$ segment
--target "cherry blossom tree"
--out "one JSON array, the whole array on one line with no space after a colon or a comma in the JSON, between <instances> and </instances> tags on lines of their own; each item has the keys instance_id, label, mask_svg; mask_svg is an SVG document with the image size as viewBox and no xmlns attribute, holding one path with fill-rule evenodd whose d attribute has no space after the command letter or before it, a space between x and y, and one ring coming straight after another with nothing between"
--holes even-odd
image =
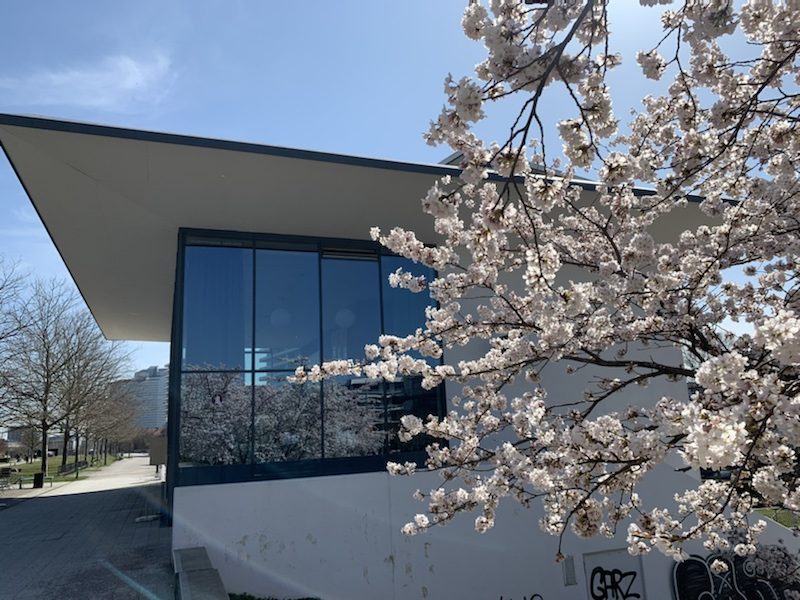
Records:
<instances>
[{"instance_id":1,"label":"cherry blossom tree","mask_svg":"<svg viewBox=\"0 0 800 600\"><path fill-rule=\"evenodd\" d=\"M586 537L626 531L630 552L641 555L655 548L680 560L687 540L703 540L709 550L751 554L764 523L751 515L761 503L800 511L797 451L800 441L800 300L798 280L800 253L800 68L800 3L796 0L640 0L661 23L664 35L632 57L614 54L607 0L493 0L469 1L462 22L465 35L486 45L486 56L470 77L445 79L447 103L426 134L429 144L445 144L461 154L461 174L439 180L422 201L440 239L431 247L407 229L373 230L372 236L394 252L437 270L432 282L400 271L391 276L392 285L430 294L439 304L427 311L426 327L405 338L386 336L367 348L365 361L338 361L296 372L298 382L347 373L387 378L421 375L428 388L447 380L458 393L444 419L405 417L403 436L430 435L442 440L429 446L427 468L440 470L443 485L419 496L429 509L403 528L409 534L477 510L476 530L490 529L502 499L543 503L542 530L561 537L568 529ZM652 506L641 499L639 488L653 469L675 458L687 469L729 470L731 477L694 481ZM609 75L624 60L640 64L643 90L652 79L651 93L627 122L613 111ZM503 142L486 142L475 132L493 105L511 102L519 108ZM563 397L544 371L589 380L582 395ZM572 114L553 129L541 109L544 97L558 97ZM673 380L675 392L654 402L637 402L637 388ZM448 362L448 353L463 345L479 349L472 360ZM658 233L688 213L685 231L665 241ZM751 333L732 336L725 331L730 322L748 323ZM733 267L746 269L746 281L726 281L724 271ZM393 464L392 473L412 473L418 466ZM588 174L596 186L575 181L578 174ZM411 352L445 360L432 365Z\"/></svg>"}]
</instances>

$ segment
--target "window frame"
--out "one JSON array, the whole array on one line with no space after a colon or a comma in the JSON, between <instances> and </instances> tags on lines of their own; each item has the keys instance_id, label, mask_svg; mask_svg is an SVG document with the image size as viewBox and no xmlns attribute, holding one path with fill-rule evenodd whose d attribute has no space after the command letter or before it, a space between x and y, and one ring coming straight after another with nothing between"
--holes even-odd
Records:
<instances>
[{"instance_id":1,"label":"window frame","mask_svg":"<svg viewBox=\"0 0 800 600\"><path fill-rule=\"evenodd\" d=\"M181 384L183 376L202 371L184 369L183 360L184 296L184 283L186 260L186 248L192 246L249 248L253 250L252 310L253 314L252 335L256 335L256 292L259 284L255 281L256 259L255 251L259 249L315 252L320 262L327 254L358 254L374 256L378 263L378 291L380 302L380 326L384 330L383 279L389 275L383 272L381 256L397 256L376 242L364 240L186 228L178 230L169 373L168 438L173 441L169 445L167 480L168 496L171 500L175 487L194 485L287 479L386 471L387 461L401 462L412 461L422 465L427 457L425 450L390 452L386 442L382 454L351 457L326 457L290 462L256 463L253 454L254 415L251 410L250 445L250 460L247 464L180 466L180 440ZM440 417L446 413L446 392L443 384L436 389L436 409ZM255 369L255 352L251 352L251 364L249 368L229 370L232 372L256 374L267 371ZM387 419L387 399L384 391L384 419ZM324 308L320 302L320 320ZM320 337L320 352L324 343ZM325 423L323 414L322 421L323 433Z\"/></svg>"}]
</instances>

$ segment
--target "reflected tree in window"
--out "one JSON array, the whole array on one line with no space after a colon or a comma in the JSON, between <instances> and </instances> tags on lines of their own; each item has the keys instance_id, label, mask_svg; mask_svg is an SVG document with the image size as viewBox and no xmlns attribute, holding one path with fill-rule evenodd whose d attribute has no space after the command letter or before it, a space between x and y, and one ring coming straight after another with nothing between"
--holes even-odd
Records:
<instances>
[{"instance_id":1,"label":"reflected tree in window","mask_svg":"<svg viewBox=\"0 0 800 600\"><path fill-rule=\"evenodd\" d=\"M236 464L249 462L252 396L250 386L245 385L243 374L226 372L184 374L182 383L180 453L181 461L196 464Z\"/></svg>"},{"instance_id":2,"label":"reflected tree in window","mask_svg":"<svg viewBox=\"0 0 800 600\"><path fill-rule=\"evenodd\" d=\"M258 374L257 385L255 389L255 463L294 461L321 458L321 435L320 384L307 384L296 386L288 386L285 381L285 375L271 374Z\"/></svg>"},{"instance_id":3,"label":"reflected tree in window","mask_svg":"<svg viewBox=\"0 0 800 600\"><path fill-rule=\"evenodd\" d=\"M192 373L184 376L181 415L181 462L198 465L249 463L252 408L254 439L254 459L256 463L283 462L322 458L323 418L320 384L290 385L283 374L258 374L255 389L250 386L242 373L219 373ZM358 456L380 454L384 451L383 412L382 398L372 402L357 389L351 389L339 382L326 380L324 387L325 456Z\"/></svg>"},{"instance_id":4,"label":"reflected tree in window","mask_svg":"<svg viewBox=\"0 0 800 600\"><path fill-rule=\"evenodd\" d=\"M322 458L323 419L324 423L325 457L376 455L383 451L384 435L380 429L383 419L382 399L378 404L365 402L358 392L334 381L324 381L324 413L321 407L320 386L316 384L293 385L286 382L285 375L266 377L261 374L255 389L255 461L259 463L293 461Z\"/></svg>"},{"instance_id":5,"label":"reflected tree in window","mask_svg":"<svg viewBox=\"0 0 800 600\"><path fill-rule=\"evenodd\" d=\"M323 381L324 397L325 431L325 457L366 456L384 453L385 448L383 384L379 381L362 378L340 378Z\"/></svg>"}]
</instances>

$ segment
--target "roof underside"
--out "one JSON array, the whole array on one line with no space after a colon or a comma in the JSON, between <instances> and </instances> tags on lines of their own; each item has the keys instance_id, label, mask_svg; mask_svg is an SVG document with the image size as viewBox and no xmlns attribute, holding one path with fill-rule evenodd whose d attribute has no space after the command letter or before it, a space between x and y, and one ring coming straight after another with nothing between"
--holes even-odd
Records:
<instances>
[{"instance_id":1,"label":"roof underside","mask_svg":"<svg viewBox=\"0 0 800 600\"><path fill-rule=\"evenodd\" d=\"M0 142L102 331L110 339L169 341L178 229L190 228L364 239L368 239L370 226L388 228L397 225L412 228L427 241L434 241L430 219L421 212L419 202L436 176L453 170L447 167L388 162L270 147L85 125L32 118L0 115Z\"/></svg>"}]
</instances>

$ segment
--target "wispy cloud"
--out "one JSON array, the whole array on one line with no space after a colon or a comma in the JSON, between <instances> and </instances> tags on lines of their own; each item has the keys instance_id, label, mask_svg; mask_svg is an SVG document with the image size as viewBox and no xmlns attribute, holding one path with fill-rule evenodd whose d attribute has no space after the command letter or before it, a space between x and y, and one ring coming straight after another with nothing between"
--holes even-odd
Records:
<instances>
[{"instance_id":1,"label":"wispy cloud","mask_svg":"<svg viewBox=\"0 0 800 600\"><path fill-rule=\"evenodd\" d=\"M13 239L32 239L36 242L35 238L39 238L43 241L48 241L47 235L42 228L26 227L22 227L18 228L0 228L0 236L6 241Z\"/></svg>"},{"instance_id":2,"label":"wispy cloud","mask_svg":"<svg viewBox=\"0 0 800 600\"><path fill-rule=\"evenodd\" d=\"M16 220L17 221L28 225L33 224L39 224L40 222L36 212L29 206L17 206L12 208L11 213Z\"/></svg>"},{"instance_id":3,"label":"wispy cloud","mask_svg":"<svg viewBox=\"0 0 800 600\"><path fill-rule=\"evenodd\" d=\"M136 58L126 55L107 56L97 63L66 67L60 70L39 70L23 77L0 77L0 92L4 104L28 106L66 106L96 109L112 112L136 112L147 109L161 102L169 92L173 77L169 58L162 54L156 54L147 58Z\"/></svg>"}]
</instances>

